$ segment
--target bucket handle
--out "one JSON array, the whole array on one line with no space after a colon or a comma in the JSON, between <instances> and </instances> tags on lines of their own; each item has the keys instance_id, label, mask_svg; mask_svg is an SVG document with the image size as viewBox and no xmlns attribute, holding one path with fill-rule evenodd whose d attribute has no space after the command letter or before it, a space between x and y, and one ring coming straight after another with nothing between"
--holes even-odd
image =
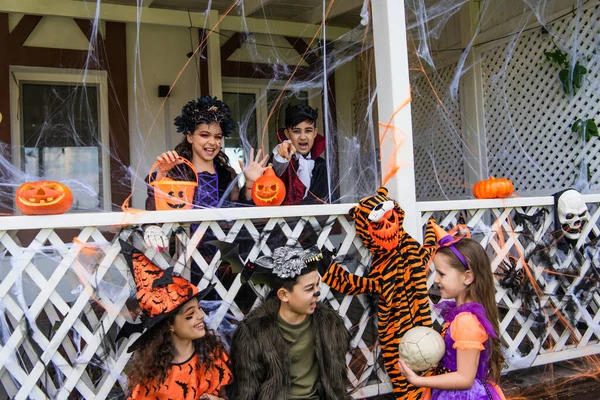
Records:
<instances>
[{"instance_id":1,"label":"bucket handle","mask_svg":"<svg viewBox=\"0 0 600 400\"><path fill-rule=\"evenodd\" d=\"M196 170L194 166L190 161L185 158L179 156L176 158L183 160L185 165L186 164L193 170L195 178L196 178L196 184L198 187L198 175ZM152 181L152 176L151 174L154 169L157 168L160 163L156 160L150 169L150 173L149 176L150 176L148 184L150 184L156 180Z\"/></svg>"}]
</instances>

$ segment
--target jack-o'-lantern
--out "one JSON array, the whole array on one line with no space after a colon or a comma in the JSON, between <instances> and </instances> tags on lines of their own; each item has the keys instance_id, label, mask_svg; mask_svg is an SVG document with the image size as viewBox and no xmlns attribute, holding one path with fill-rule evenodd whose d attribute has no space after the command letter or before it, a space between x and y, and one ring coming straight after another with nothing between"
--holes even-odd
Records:
<instances>
[{"instance_id":1,"label":"jack-o'-lantern","mask_svg":"<svg viewBox=\"0 0 600 400\"><path fill-rule=\"evenodd\" d=\"M196 177L196 181L190 181L176 180L166 177L149 183L154 187L155 206L156 210L174 210L191 209L193 206L194 194L198 184L196 171L193 165L187 159L179 157L194 171ZM158 166L156 162L151 169L152 170Z\"/></svg>"},{"instance_id":2,"label":"jack-o'-lantern","mask_svg":"<svg viewBox=\"0 0 600 400\"><path fill-rule=\"evenodd\" d=\"M71 208L73 201L72 193L67 186L59 182L45 180L36 182L27 182L18 187L16 193L15 198L16 206L23 214L30 215L38 215L61 214L66 212Z\"/></svg>"},{"instance_id":3,"label":"jack-o'-lantern","mask_svg":"<svg viewBox=\"0 0 600 400\"><path fill-rule=\"evenodd\" d=\"M252 199L257 206L278 206L284 201L286 194L286 189L282 180L278 178L270 165L261 177L256 180L252 188Z\"/></svg>"},{"instance_id":4,"label":"jack-o'-lantern","mask_svg":"<svg viewBox=\"0 0 600 400\"><path fill-rule=\"evenodd\" d=\"M483 199L504 198L508 197L513 194L514 189L514 185L509 179L505 178L495 178L491 175L490 179L480 181L475 184L473 188L473 193L475 197L479 199Z\"/></svg>"},{"instance_id":5,"label":"jack-o'-lantern","mask_svg":"<svg viewBox=\"0 0 600 400\"><path fill-rule=\"evenodd\" d=\"M357 206L353 207L349 210L349 215L354 222L357 234L362 240L366 247L373 252L377 252L382 250L391 251L397 247L403 231L404 211L399 207L395 201L388 196L388 190L384 187L380 187L375 195L366 197L360 200Z\"/></svg>"},{"instance_id":6,"label":"jack-o'-lantern","mask_svg":"<svg viewBox=\"0 0 600 400\"><path fill-rule=\"evenodd\" d=\"M368 231L373 241L386 250L393 250L398 244L398 238L399 220L398 215L393 207L391 203L392 208L385 212L379 220L371 222L368 226Z\"/></svg>"}]
</instances>

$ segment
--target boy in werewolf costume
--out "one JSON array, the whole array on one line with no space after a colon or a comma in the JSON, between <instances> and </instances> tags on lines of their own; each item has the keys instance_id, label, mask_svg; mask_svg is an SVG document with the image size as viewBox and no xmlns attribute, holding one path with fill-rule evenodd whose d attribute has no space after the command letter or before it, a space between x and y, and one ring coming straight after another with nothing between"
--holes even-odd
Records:
<instances>
[{"instance_id":1,"label":"boy in werewolf costume","mask_svg":"<svg viewBox=\"0 0 600 400\"><path fill-rule=\"evenodd\" d=\"M349 335L340 316L330 307L318 301L320 294L320 277L316 267L327 268L328 263L320 252L313 248L305 250L288 247L276 248L272 256L262 256L245 268L256 272L268 270L272 273L272 291L262 304L250 312L238 327L232 339L231 356L234 377L232 400L284 400L291 399L336 400L347 399L347 368L345 356L349 348Z\"/></svg>"}]
</instances>

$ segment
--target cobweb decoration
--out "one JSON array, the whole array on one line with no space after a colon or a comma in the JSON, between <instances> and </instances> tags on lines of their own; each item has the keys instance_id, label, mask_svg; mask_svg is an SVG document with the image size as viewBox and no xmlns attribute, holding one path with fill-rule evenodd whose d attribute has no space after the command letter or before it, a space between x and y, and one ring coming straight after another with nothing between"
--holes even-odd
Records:
<instances>
[{"instance_id":1,"label":"cobweb decoration","mask_svg":"<svg viewBox=\"0 0 600 400\"><path fill-rule=\"evenodd\" d=\"M510 177L520 195L535 195L550 194L573 184L582 160L589 164L590 185L592 190L600 187L599 149L600 144L595 137L587 143L571 131L571 125L579 118L593 118L600 114L600 94L599 90L600 64L598 34L600 24L599 5L581 12L581 24L570 15L547 26L558 35L557 39L539 29L524 33L517 40L510 60L505 60L509 45L504 43L482 53L482 64L484 87L486 135L490 175ZM558 70L549 63L544 63L544 52L554 51L554 44L567 51L574 47L578 47L578 59L590 59L585 64L588 71L582 88L572 98L564 95L558 76Z\"/></svg>"},{"instance_id":2,"label":"cobweb decoration","mask_svg":"<svg viewBox=\"0 0 600 400\"><path fill-rule=\"evenodd\" d=\"M455 102L450 99L449 92L449 85L456 68L456 64L444 68L427 77L423 75L413 76L412 85L412 99L411 110L413 118L413 139L415 155L415 165L416 193L418 200L446 200L460 198L465 195L464 164L462 157L457 157L457 154L463 154L463 142L461 136L462 132L459 99ZM443 96L440 103L430 84Z\"/></svg>"}]
</instances>

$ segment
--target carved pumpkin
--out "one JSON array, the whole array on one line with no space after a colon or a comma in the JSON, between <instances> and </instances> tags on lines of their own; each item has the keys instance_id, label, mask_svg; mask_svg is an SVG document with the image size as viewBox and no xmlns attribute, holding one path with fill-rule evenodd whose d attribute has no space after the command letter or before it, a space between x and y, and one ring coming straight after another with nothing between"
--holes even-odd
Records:
<instances>
[{"instance_id":1,"label":"carved pumpkin","mask_svg":"<svg viewBox=\"0 0 600 400\"><path fill-rule=\"evenodd\" d=\"M39 181L37 182L27 182L18 187L16 193L15 200L17 208L24 214L29 215L37 215L60 214L64 213L71 208L73 201L72 193L68 187L60 182L48 181Z\"/></svg>"},{"instance_id":2,"label":"carved pumpkin","mask_svg":"<svg viewBox=\"0 0 600 400\"><path fill-rule=\"evenodd\" d=\"M278 178L270 165L261 177L256 180L252 188L252 199L257 206L278 206L284 201L286 194L286 189L282 180Z\"/></svg>"},{"instance_id":3,"label":"carved pumpkin","mask_svg":"<svg viewBox=\"0 0 600 400\"><path fill-rule=\"evenodd\" d=\"M492 176L487 180L483 180L476 183L473 188L473 193L476 198L481 199L504 198L508 197L513 194L514 188L513 183L509 179L505 178L499 178L497 179Z\"/></svg>"}]
</instances>

